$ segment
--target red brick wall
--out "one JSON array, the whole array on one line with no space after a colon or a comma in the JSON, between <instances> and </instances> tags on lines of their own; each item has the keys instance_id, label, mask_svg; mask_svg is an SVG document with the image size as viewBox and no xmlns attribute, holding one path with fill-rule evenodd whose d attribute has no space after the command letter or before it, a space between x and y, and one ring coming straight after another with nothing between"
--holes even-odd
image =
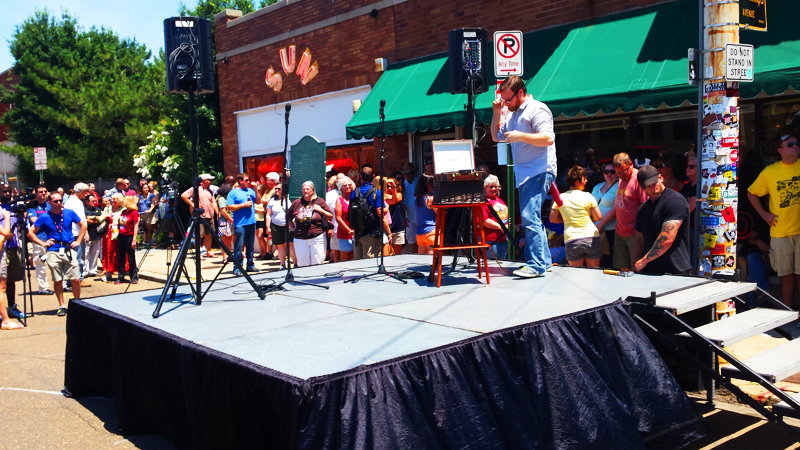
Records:
<instances>
[{"instance_id":1,"label":"red brick wall","mask_svg":"<svg viewBox=\"0 0 800 450\"><path fill-rule=\"evenodd\" d=\"M657 0L519 0L475 2L452 0L409 0L392 7L380 10L377 18L363 15L288 40L230 57L226 63L219 61L218 72L223 132L223 148L226 173L237 171L239 163L235 111L279 103L368 84L374 85L380 75L374 71L374 59L387 58L390 63L447 51L449 29L475 27L487 29L490 34L501 29L517 29L525 32L589 19L662 2ZM374 3L366 0L343 0L332 3L328 0L302 0L230 27L225 26L226 19L216 20L216 48L218 53L229 51ZM281 73L278 49L296 43L298 53L309 47L321 71L307 86L302 86L297 75L284 76L283 90L277 94L264 83L264 75L270 65ZM386 139L387 171L400 166L407 157L407 136ZM376 162L379 141L376 141Z\"/></svg>"},{"instance_id":2,"label":"red brick wall","mask_svg":"<svg viewBox=\"0 0 800 450\"><path fill-rule=\"evenodd\" d=\"M254 108L366 85L374 85L380 75L374 71L374 59L385 56L394 46L394 33L390 15L379 22L366 15L305 34L300 37L230 57L226 63L219 61L218 72L223 134L223 145L225 173L235 171L239 163L235 111ZM282 72L278 50L293 43L297 46L298 57L308 47L319 66L319 74L304 87L300 82L299 76L293 73L288 75ZM284 77L282 90L277 94L264 81L265 74L270 65ZM225 35L224 28L217 22L217 36ZM276 11L280 12L293 7L289 6Z\"/></svg>"}]
</instances>

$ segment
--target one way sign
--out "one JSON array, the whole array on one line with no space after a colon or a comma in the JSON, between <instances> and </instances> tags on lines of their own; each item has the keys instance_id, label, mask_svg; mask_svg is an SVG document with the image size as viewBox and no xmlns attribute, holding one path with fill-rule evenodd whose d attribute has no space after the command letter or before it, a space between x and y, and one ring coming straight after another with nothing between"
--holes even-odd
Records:
<instances>
[{"instance_id":1,"label":"one way sign","mask_svg":"<svg viewBox=\"0 0 800 450\"><path fill-rule=\"evenodd\" d=\"M495 76L499 78L505 78L512 75L522 76L523 70L522 33L519 31L499 31L494 33L495 63Z\"/></svg>"}]
</instances>

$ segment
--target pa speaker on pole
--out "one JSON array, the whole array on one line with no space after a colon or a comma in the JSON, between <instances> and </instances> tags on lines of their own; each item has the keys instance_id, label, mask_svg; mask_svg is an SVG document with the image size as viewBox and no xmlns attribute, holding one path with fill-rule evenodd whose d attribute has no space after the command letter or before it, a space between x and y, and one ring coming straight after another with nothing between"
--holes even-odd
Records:
<instances>
[{"instance_id":1,"label":"pa speaker on pole","mask_svg":"<svg viewBox=\"0 0 800 450\"><path fill-rule=\"evenodd\" d=\"M449 32L449 89L451 94L462 93L469 93L468 80L472 77L475 94L487 91L487 78L489 69L487 61L488 50L488 31L481 29L465 29L455 29Z\"/></svg>"},{"instance_id":2,"label":"pa speaker on pole","mask_svg":"<svg viewBox=\"0 0 800 450\"><path fill-rule=\"evenodd\" d=\"M214 92L211 32L209 20L196 17L172 17L164 20L167 92L184 94L192 91L198 94L205 94Z\"/></svg>"}]
</instances>

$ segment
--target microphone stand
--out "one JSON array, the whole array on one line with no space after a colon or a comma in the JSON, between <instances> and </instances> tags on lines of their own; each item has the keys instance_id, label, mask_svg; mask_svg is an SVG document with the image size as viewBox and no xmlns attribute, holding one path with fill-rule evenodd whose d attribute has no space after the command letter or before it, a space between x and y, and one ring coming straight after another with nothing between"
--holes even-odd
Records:
<instances>
[{"instance_id":1,"label":"microphone stand","mask_svg":"<svg viewBox=\"0 0 800 450\"><path fill-rule=\"evenodd\" d=\"M379 275L386 276L401 282L407 284L406 280L399 278L396 274L386 271L384 264L384 245L383 241L384 231L384 207L385 201L383 197L386 194L380 185L377 190L381 192L380 205L379 229L380 233L380 261L377 272L356 277L345 281L345 283L351 282L353 283L368 278ZM384 184L384 162L385 158L384 153L385 132L384 128L385 114L384 116L385 99L380 100L379 117L381 129L380 164L380 171L379 175L381 184Z\"/></svg>"},{"instance_id":2,"label":"microphone stand","mask_svg":"<svg viewBox=\"0 0 800 450\"><path fill-rule=\"evenodd\" d=\"M289 227L290 219L285 213L286 219L285 233L286 257L286 268L287 272L283 281L267 289L266 293L270 293L274 291L285 290L284 284L297 284L329 289L329 286L315 284L303 281L296 280L293 274L291 266L291 255L289 250L290 226ZM287 103L285 107L285 143L283 155L284 159L283 182L282 199L284 212L288 211L289 207L289 194L290 172L288 156L288 137L289 117L291 108L291 104Z\"/></svg>"}]
</instances>

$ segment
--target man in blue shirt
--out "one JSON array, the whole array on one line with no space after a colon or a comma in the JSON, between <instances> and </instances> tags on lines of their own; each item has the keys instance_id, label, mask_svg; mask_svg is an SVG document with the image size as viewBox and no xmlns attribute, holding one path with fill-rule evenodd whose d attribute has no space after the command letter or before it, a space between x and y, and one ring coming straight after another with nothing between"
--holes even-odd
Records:
<instances>
[{"instance_id":1,"label":"man in blue shirt","mask_svg":"<svg viewBox=\"0 0 800 450\"><path fill-rule=\"evenodd\" d=\"M552 113L546 105L533 99L527 92L524 81L519 76L510 76L499 86L500 98L492 102L493 116L491 125L492 137L495 142L508 141L511 145L516 180L518 184L522 224L525 228L524 266L513 273L518 276L529 278L543 276L552 266L547 240L547 234L541 218L541 205L556 177L556 151L554 142L553 119ZM503 106L507 106L510 114L505 123L500 123Z\"/></svg>"},{"instance_id":2,"label":"man in blue shirt","mask_svg":"<svg viewBox=\"0 0 800 450\"><path fill-rule=\"evenodd\" d=\"M379 231L381 222L385 222L385 217L384 220L378 220L366 230L355 230L358 238L354 245L353 259L373 258L379 256L382 239ZM375 217L380 218L381 201L383 201L382 191L378 188L367 196L367 192L373 187L374 173L373 169L369 164L365 164L361 168L359 176L360 182L359 190L361 195L366 198L370 208L374 209ZM387 222L384 227L388 234L391 235ZM351 194L350 199L352 202L356 195L354 190ZM388 211L388 205L383 211Z\"/></svg>"},{"instance_id":3,"label":"man in blue shirt","mask_svg":"<svg viewBox=\"0 0 800 450\"><path fill-rule=\"evenodd\" d=\"M33 243L33 249L32 256L35 268L37 281L39 288L39 294L44 295L52 295L53 291L50 289L46 274L46 266L45 261L47 249L37 244ZM30 228L40 216L50 211L50 205L47 201L48 192L46 186L39 186L36 190L36 201L35 206L27 210L27 216ZM44 239L44 235L40 234L39 238Z\"/></svg>"},{"instance_id":4,"label":"man in blue shirt","mask_svg":"<svg viewBox=\"0 0 800 450\"><path fill-rule=\"evenodd\" d=\"M254 207L256 200L256 194L254 190L249 187L250 181L248 174L241 173L237 177L237 186L231 190L227 197L227 209L232 212L234 223L234 230L235 240L233 254L237 262L241 265L243 261L242 246L246 246L247 258L247 263L246 270L249 272L254 272L258 270L254 267L253 250L255 238L255 230L256 224ZM233 273L238 276L242 274L236 268Z\"/></svg>"},{"instance_id":5,"label":"man in blue shirt","mask_svg":"<svg viewBox=\"0 0 800 450\"><path fill-rule=\"evenodd\" d=\"M49 197L51 211L40 216L30 230L28 236L32 242L47 248L46 262L51 271L51 275L54 282L55 292L59 305L57 316L65 316L67 312L63 297L62 280L70 280L72 286L74 299L80 299L80 275L77 252L74 250L82 243L87 231L87 224L85 219L81 219L73 210L63 209L61 194L51 193ZM77 237L73 236L72 229L73 223L79 224L80 230ZM38 235L41 231L47 240L40 239Z\"/></svg>"}]
</instances>

